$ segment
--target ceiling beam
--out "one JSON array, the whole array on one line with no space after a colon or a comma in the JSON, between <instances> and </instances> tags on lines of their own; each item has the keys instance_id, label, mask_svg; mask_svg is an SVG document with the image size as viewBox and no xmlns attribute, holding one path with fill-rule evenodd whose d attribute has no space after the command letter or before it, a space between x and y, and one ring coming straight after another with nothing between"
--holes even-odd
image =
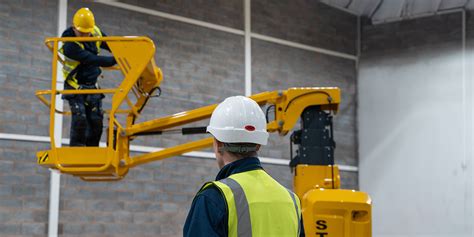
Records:
<instances>
[{"instance_id":1,"label":"ceiling beam","mask_svg":"<svg viewBox=\"0 0 474 237\"><path fill-rule=\"evenodd\" d=\"M403 17L403 12L404 14L406 7L407 9L407 2L408 1L404 0L403 1L400 7L398 15L400 18Z\"/></svg>"},{"instance_id":2,"label":"ceiling beam","mask_svg":"<svg viewBox=\"0 0 474 237\"><path fill-rule=\"evenodd\" d=\"M470 1L471 0L466 0L463 6L464 9L466 9Z\"/></svg>"},{"instance_id":3,"label":"ceiling beam","mask_svg":"<svg viewBox=\"0 0 474 237\"><path fill-rule=\"evenodd\" d=\"M352 4L353 0L349 0L347 4L346 3L345 8L347 8L348 9L351 4Z\"/></svg>"},{"instance_id":4,"label":"ceiling beam","mask_svg":"<svg viewBox=\"0 0 474 237\"><path fill-rule=\"evenodd\" d=\"M435 2L437 1L437 7L435 9L434 13L438 12L440 10L442 3L443 0L437 0Z\"/></svg>"},{"instance_id":5,"label":"ceiling beam","mask_svg":"<svg viewBox=\"0 0 474 237\"><path fill-rule=\"evenodd\" d=\"M376 6L374 8L369 15L369 18L372 19L372 18L375 14L380 8L382 5L384 1L385 0L378 0L378 2Z\"/></svg>"}]
</instances>

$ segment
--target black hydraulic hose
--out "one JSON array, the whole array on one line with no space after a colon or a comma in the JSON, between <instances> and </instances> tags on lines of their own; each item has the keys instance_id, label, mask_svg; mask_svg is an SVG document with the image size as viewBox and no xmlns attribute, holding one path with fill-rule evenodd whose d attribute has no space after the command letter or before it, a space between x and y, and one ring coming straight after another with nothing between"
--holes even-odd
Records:
<instances>
[{"instance_id":1,"label":"black hydraulic hose","mask_svg":"<svg viewBox=\"0 0 474 237\"><path fill-rule=\"evenodd\" d=\"M275 105L271 105L267 107L266 110L265 115L267 124L268 123L270 122L269 119L269 115L268 117L271 108L275 108Z\"/></svg>"},{"instance_id":2,"label":"black hydraulic hose","mask_svg":"<svg viewBox=\"0 0 474 237\"><path fill-rule=\"evenodd\" d=\"M182 128L182 134L184 135L201 134L207 133L207 127L189 127L187 128Z\"/></svg>"},{"instance_id":3,"label":"black hydraulic hose","mask_svg":"<svg viewBox=\"0 0 474 237\"><path fill-rule=\"evenodd\" d=\"M155 135L174 134L190 135L199 134L203 134L207 133L207 127L184 127L186 128L174 129L160 131L142 132L132 135L135 136L150 136Z\"/></svg>"}]
</instances>

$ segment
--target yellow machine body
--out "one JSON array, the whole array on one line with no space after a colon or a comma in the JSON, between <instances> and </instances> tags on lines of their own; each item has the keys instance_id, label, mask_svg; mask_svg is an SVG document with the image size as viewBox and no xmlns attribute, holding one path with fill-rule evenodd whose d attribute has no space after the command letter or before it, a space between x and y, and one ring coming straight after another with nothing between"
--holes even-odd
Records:
<instances>
[{"instance_id":1,"label":"yellow machine body","mask_svg":"<svg viewBox=\"0 0 474 237\"><path fill-rule=\"evenodd\" d=\"M37 162L41 166L58 170L62 173L77 176L86 181L116 181L125 177L130 168L212 146L213 141L212 137L190 142L144 154L132 156L130 152L130 141L139 134L161 132L201 120L209 118L217 105L211 105L139 123L135 123L147 102L163 80L161 71L154 63L155 45L148 37L73 37L71 38L49 38L44 42L52 52L52 75L51 90L37 91L36 96L49 108L51 149L37 152ZM295 191L301 200L306 236L329 237L371 237L371 208L370 198L364 193L351 190L337 190L340 186L339 169L335 166L298 165L295 170ZM121 71L123 78L121 84L116 88L77 90L60 90L56 88L58 63L65 62L59 53L59 42L70 41L106 41L119 66L109 69ZM107 147L58 147L54 138L55 128L55 114L71 115L70 111L64 111L60 108L56 108L56 100L65 94L112 94L111 108L105 110L108 117ZM277 132L281 135L286 135L296 124L304 110L311 106L319 106L324 110L337 113L340 101L340 90L335 87L303 87L277 91L265 92L249 96L260 105L275 106L274 120L267 123L268 132ZM119 116L126 116L120 121Z\"/></svg>"},{"instance_id":2,"label":"yellow machine body","mask_svg":"<svg viewBox=\"0 0 474 237\"><path fill-rule=\"evenodd\" d=\"M340 179L338 166L332 165L326 166L310 165L297 165L295 170L294 183L294 191L299 196L302 203L302 210L303 222L306 236L327 237L371 237L371 199L366 193L353 190L344 190L338 189L340 186Z\"/></svg>"}]
</instances>

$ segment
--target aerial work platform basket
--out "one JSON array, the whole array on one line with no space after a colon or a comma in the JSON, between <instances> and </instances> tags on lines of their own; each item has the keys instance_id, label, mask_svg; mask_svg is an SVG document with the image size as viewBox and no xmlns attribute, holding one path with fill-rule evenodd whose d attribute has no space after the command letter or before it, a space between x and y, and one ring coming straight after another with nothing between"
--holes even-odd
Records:
<instances>
[{"instance_id":1,"label":"aerial work platform basket","mask_svg":"<svg viewBox=\"0 0 474 237\"><path fill-rule=\"evenodd\" d=\"M37 91L36 95L44 104L50 108L50 124L51 150L37 152L38 163L43 166L60 170L62 172L80 176L84 179L93 180L119 180L127 173L128 169L120 166L120 157L125 154L123 146L115 146L113 137L117 137L116 132L120 132L125 127L132 125L149 99L162 82L162 72L156 65L154 61L155 47L154 43L147 37L66 37L62 38L47 38L44 43L53 52L52 65L52 75L51 90ZM60 95L70 94L112 94L112 100L111 108L105 111L109 119L107 135L108 139L107 143L112 144L105 147L57 147L54 136L55 130L55 114L71 115L69 111L56 108L56 100L60 99ZM57 90L57 74L58 62L64 64L64 59L60 52L59 43L70 42L72 41L82 42L93 41L105 41L109 47L117 62L117 66L109 69L121 71L123 78L118 88L73 90ZM118 114L126 114L126 124L122 126L116 118ZM129 109L121 109L125 104Z\"/></svg>"},{"instance_id":2,"label":"aerial work platform basket","mask_svg":"<svg viewBox=\"0 0 474 237\"><path fill-rule=\"evenodd\" d=\"M135 124L148 100L159 86L163 79L161 70L156 66L154 60L155 46L149 38L143 37L71 37L69 38L49 38L44 41L53 54L52 65L52 77L51 90L37 91L36 95L50 110L50 124L51 150L37 152L37 161L42 166L58 170L65 173L77 176L86 181L112 181L122 179L132 167L212 146L213 141L212 137L186 143L149 153L134 156L130 157L130 140L141 135L160 134L174 128L205 119L209 118L217 105L211 105ZM62 64L64 60L59 53L59 43L69 41L105 41L108 45L118 64L114 69L122 72L123 78L118 88L76 90L57 90L57 74L58 62ZM68 94L112 94L111 108L104 111L109 119L108 123L106 147L58 147L54 137L55 131L55 114L70 115L70 112L56 108L56 100L60 99L60 95ZM305 108L316 105L325 110L336 112L340 101L340 89L333 87L307 87L303 88L293 88L283 91L274 91L259 93L249 97L261 105L274 106L274 121L268 121L267 130L285 135L293 128ZM121 123L119 115L126 116Z\"/></svg>"}]
</instances>

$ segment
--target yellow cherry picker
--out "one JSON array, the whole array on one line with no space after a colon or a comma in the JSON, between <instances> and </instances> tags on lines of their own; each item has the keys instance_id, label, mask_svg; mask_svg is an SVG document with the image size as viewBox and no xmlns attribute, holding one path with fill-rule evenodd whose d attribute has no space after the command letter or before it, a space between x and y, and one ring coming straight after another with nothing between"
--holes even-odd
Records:
<instances>
[{"instance_id":1,"label":"yellow cherry picker","mask_svg":"<svg viewBox=\"0 0 474 237\"><path fill-rule=\"evenodd\" d=\"M211 147L213 141L211 137L182 144L149 153L137 155L130 154L130 141L137 136L160 134L179 127L184 134L203 133L205 129L181 127L184 125L209 118L217 105L211 105L139 123L136 122L147 102L158 90L163 78L161 70L154 62L155 45L148 37L74 37L72 38L46 38L45 43L52 53L52 73L51 90L36 91L36 97L49 108L50 120L49 134L51 146L49 150L37 152L37 163L46 168L56 169L62 173L78 177L85 181L117 181L123 179L131 168L144 164L180 155L184 153ZM294 171L294 190L302 202L302 212L306 236L325 237L371 237L371 198L365 193L357 191L340 189L340 180L339 169L334 163L334 152L335 146L332 129L332 114L337 113L340 102L340 89L333 87L306 87L302 88L290 88L286 90L265 92L249 96L260 105L274 107L273 121L268 121L267 130L282 135L288 134L300 119L300 129L291 133L291 145L297 145L296 155L291 158L290 165ZM102 89L68 90L60 90L56 89L58 63L63 63L64 59L59 52L59 42L106 41L118 64L114 69L121 72L123 79L118 87ZM112 96L111 107L105 111L108 116L107 147L58 147L54 137L55 129L55 114L71 115L70 111L65 111L55 107L58 96L67 94L108 94Z\"/></svg>"}]
</instances>

